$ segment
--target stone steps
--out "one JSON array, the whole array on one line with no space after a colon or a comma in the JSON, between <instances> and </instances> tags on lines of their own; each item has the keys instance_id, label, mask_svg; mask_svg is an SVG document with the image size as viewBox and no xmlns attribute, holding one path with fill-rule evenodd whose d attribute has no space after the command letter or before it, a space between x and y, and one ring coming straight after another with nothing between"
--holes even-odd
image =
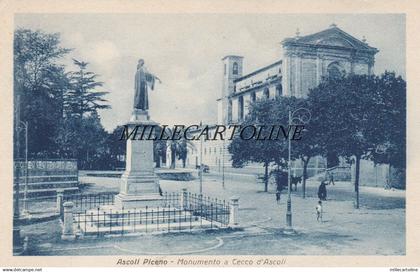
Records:
<instances>
[{"instance_id":1,"label":"stone steps","mask_svg":"<svg viewBox=\"0 0 420 272\"><path fill-rule=\"evenodd\" d=\"M74 217L75 221L73 225L76 232L82 235L122 234L132 232L157 232L180 231L199 229L221 228L222 224L214 221L212 222L201 217L193 214L189 211L180 210L175 208L165 210L165 214L161 208L158 213L157 210L152 213L150 208L146 214L146 209L119 210L118 213L101 208L98 214L98 210L92 210L82 214L79 214Z\"/></svg>"},{"instance_id":2,"label":"stone steps","mask_svg":"<svg viewBox=\"0 0 420 272\"><path fill-rule=\"evenodd\" d=\"M172 223L183 222L196 221L200 218L188 211L174 210L162 212L164 211L160 210L159 212L155 211L141 212L132 213L124 212L126 213L118 212L109 213L103 212L98 213L96 209L95 211L90 212L86 212L86 214L79 214L75 216L75 220L83 224L102 227L103 226L135 225L140 224L158 224L158 222L161 224L166 224L169 219Z\"/></svg>"},{"instance_id":3,"label":"stone steps","mask_svg":"<svg viewBox=\"0 0 420 272\"><path fill-rule=\"evenodd\" d=\"M179 232L190 231L220 228L226 227L218 222L212 222L202 219L202 220L187 222L181 222L161 224L144 224L128 225L112 226L112 229L108 226L95 226L87 225L85 230L81 225L80 229L75 226L75 233L79 236L118 234L137 233L156 233Z\"/></svg>"}]
</instances>

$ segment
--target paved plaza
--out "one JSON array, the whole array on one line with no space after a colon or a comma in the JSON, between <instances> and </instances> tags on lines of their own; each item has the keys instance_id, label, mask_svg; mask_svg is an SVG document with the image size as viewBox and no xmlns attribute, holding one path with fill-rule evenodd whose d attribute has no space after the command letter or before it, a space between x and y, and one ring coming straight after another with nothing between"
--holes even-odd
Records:
<instances>
[{"instance_id":1,"label":"paved plaza","mask_svg":"<svg viewBox=\"0 0 420 272\"><path fill-rule=\"evenodd\" d=\"M286 221L286 190L282 194L280 203L276 204L274 186L270 185L269 192L263 192L263 183L258 183L248 174L228 174L226 176L224 189L220 175L211 174L204 176L203 191L205 195L227 200L233 196L240 196L239 220L242 230L233 231L227 230L219 231L128 236L121 237L87 238L71 242L64 242L60 240L61 228L58 220L24 226L21 232L29 237L28 255L185 255L189 254L218 255L354 255L405 255L405 191L368 187L361 187L360 192L361 209L357 210L353 208L352 195L352 185L347 182L338 182L333 186L328 186L328 197L324 205L324 223L316 222L315 208L317 201L316 194L318 185L317 181L308 181L307 196L304 200L301 196L301 186L292 195L293 226L297 234L287 236L283 231ZM89 177L81 173L80 177L84 193L111 192L119 192L119 178ZM199 189L198 179L191 182L162 180L160 182L163 191L176 192L184 188L196 194Z\"/></svg>"}]
</instances>

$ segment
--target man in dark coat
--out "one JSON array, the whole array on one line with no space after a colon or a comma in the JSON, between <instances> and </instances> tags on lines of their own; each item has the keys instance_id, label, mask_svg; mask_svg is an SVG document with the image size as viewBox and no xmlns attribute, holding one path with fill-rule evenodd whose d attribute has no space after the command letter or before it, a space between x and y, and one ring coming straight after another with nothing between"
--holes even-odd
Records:
<instances>
[{"instance_id":1,"label":"man in dark coat","mask_svg":"<svg viewBox=\"0 0 420 272\"><path fill-rule=\"evenodd\" d=\"M319 187L318 192L318 196L320 200L326 200L327 194L326 185L324 181L322 181Z\"/></svg>"}]
</instances>

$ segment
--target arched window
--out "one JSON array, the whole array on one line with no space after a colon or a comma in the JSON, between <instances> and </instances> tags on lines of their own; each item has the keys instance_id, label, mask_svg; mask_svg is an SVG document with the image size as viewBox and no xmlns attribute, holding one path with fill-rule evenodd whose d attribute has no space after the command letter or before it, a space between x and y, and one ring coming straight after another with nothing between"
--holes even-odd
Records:
<instances>
[{"instance_id":1,"label":"arched window","mask_svg":"<svg viewBox=\"0 0 420 272\"><path fill-rule=\"evenodd\" d=\"M279 96L277 97L282 96L282 85L280 84L276 86L276 95Z\"/></svg>"},{"instance_id":2,"label":"arched window","mask_svg":"<svg viewBox=\"0 0 420 272\"><path fill-rule=\"evenodd\" d=\"M230 98L228 105L228 123L231 123L232 121L232 101Z\"/></svg>"},{"instance_id":3,"label":"arched window","mask_svg":"<svg viewBox=\"0 0 420 272\"><path fill-rule=\"evenodd\" d=\"M244 103L243 98L241 95L238 100L238 118L241 122L243 120L244 116Z\"/></svg>"},{"instance_id":4,"label":"arched window","mask_svg":"<svg viewBox=\"0 0 420 272\"><path fill-rule=\"evenodd\" d=\"M341 68L337 62L334 62L330 64L327 69L328 75L328 77L334 79L338 79L342 77L342 75Z\"/></svg>"},{"instance_id":5,"label":"arched window","mask_svg":"<svg viewBox=\"0 0 420 272\"><path fill-rule=\"evenodd\" d=\"M266 87L264 90L264 94L263 92L265 98L268 99L270 98L269 91L268 87L267 89Z\"/></svg>"},{"instance_id":6,"label":"arched window","mask_svg":"<svg viewBox=\"0 0 420 272\"><path fill-rule=\"evenodd\" d=\"M253 92L251 94L251 101L252 103L256 101L256 94L257 93Z\"/></svg>"},{"instance_id":7,"label":"arched window","mask_svg":"<svg viewBox=\"0 0 420 272\"><path fill-rule=\"evenodd\" d=\"M233 73L232 71L233 75L238 75L238 65L235 61L233 64Z\"/></svg>"}]
</instances>

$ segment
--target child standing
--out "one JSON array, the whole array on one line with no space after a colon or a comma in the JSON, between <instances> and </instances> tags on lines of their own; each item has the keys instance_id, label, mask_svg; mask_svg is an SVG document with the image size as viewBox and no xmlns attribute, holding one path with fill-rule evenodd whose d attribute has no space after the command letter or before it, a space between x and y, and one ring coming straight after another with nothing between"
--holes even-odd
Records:
<instances>
[{"instance_id":1,"label":"child standing","mask_svg":"<svg viewBox=\"0 0 420 272\"><path fill-rule=\"evenodd\" d=\"M317 220L317 221L321 221L322 223L322 215L323 211L322 206L322 201L318 201L318 205L316 206Z\"/></svg>"}]
</instances>

